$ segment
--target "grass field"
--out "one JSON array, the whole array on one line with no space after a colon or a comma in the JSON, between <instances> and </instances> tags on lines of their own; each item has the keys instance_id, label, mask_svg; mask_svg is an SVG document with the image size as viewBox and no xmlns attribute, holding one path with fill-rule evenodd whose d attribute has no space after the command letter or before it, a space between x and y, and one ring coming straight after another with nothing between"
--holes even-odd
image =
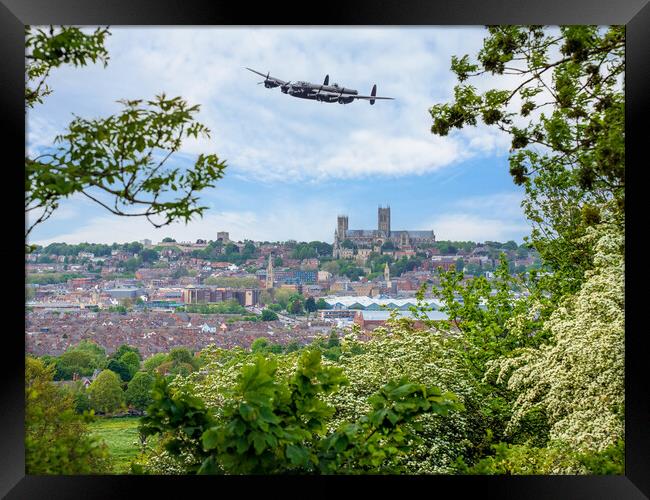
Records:
<instances>
[{"instance_id":1,"label":"grass field","mask_svg":"<svg viewBox=\"0 0 650 500\"><path fill-rule=\"evenodd\" d=\"M105 441L108 446L115 465L114 469L116 474L128 473L130 469L130 461L137 456L139 450L137 445L138 439L138 433L139 417L122 417L120 418L99 418L94 422L89 425L92 434L101 438Z\"/></svg>"}]
</instances>

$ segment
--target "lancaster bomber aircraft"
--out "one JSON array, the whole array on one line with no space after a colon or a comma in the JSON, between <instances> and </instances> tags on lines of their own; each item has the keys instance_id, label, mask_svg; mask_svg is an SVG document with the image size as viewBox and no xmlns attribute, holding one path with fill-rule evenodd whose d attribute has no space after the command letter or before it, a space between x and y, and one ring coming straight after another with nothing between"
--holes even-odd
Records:
<instances>
[{"instance_id":1,"label":"lancaster bomber aircraft","mask_svg":"<svg viewBox=\"0 0 650 500\"><path fill-rule=\"evenodd\" d=\"M347 104L352 102L356 99L368 100L371 105L374 105L376 99L395 99L390 97L384 97L376 96L376 90L377 86L373 85L370 96L363 96L359 95L357 90L342 87L335 83L329 86L329 75L326 75L323 84L315 84L303 81L287 82L270 76L270 73L264 74L250 68L245 68L265 78L263 82L258 82L259 85L263 83L266 88L272 88L279 87L283 93L296 97L330 103L337 102L341 104Z\"/></svg>"}]
</instances>

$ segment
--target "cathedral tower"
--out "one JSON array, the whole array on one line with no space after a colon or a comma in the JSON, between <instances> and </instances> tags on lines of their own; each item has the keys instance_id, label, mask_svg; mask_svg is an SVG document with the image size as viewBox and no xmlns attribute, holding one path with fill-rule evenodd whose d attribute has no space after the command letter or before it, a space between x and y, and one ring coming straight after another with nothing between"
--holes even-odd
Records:
<instances>
[{"instance_id":1,"label":"cathedral tower","mask_svg":"<svg viewBox=\"0 0 650 500\"><path fill-rule=\"evenodd\" d=\"M390 206L383 208L379 205L378 212L378 230L382 233L387 237L391 236L390 235Z\"/></svg>"},{"instance_id":2,"label":"cathedral tower","mask_svg":"<svg viewBox=\"0 0 650 500\"><path fill-rule=\"evenodd\" d=\"M337 234L340 241L344 240L346 237L346 232L348 229L348 215L339 215L337 218Z\"/></svg>"}]
</instances>

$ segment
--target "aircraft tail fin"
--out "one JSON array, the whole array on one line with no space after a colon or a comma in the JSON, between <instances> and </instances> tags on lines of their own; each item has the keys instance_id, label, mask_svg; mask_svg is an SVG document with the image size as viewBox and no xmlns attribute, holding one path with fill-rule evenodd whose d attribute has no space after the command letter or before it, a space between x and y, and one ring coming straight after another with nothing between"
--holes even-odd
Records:
<instances>
[{"instance_id":1,"label":"aircraft tail fin","mask_svg":"<svg viewBox=\"0 0 650 500\"><path fill-rule=\"evenodd\" d=\"M372 88L371 95L372 97L376 96L377 91L377 87L375 83ZM370 105L374 105L375 101L375 99L370 99L369 101Z\"/></svg>"},{"instance_id":2,"label":"aircraft tail fin","mask_svg":"<svg viewBox=\"0 0 650 500\"><path fill-rule=\"evenodd\" d=\"M329 75L326 75L325 79L324 80L323 85L325 85L325 86L329 85Z\"/></svg>"}]
</instances>

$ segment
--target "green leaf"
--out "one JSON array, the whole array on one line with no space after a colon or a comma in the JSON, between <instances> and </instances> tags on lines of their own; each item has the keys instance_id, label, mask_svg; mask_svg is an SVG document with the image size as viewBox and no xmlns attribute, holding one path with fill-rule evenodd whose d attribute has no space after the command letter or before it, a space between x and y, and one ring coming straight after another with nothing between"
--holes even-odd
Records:
<instances>
[{"instance_id":1,"label":"green leaf","mask_svg":"<svg viewBox=\"0 0 650 500\"><path fill-rule=\"evenodd\" d=\"M291 464L296 466L303 465L307 463L309 459L309 453L306 449L301 446L290 445L286 447L286 457L290 460Z\"/></svg>"},{"instance_id":2,"label":"green leaf","mask_svg":"<svg viewBox=\"0 0 650 500\"><path fill-rule=\"evenodd\" d=\"M257 455L261 454L265 450L267 446L266 437L263 433L255 432L251 434L255 450ZM251 439L249 436L249 440Z\"/></svg>"}]
</instances>

